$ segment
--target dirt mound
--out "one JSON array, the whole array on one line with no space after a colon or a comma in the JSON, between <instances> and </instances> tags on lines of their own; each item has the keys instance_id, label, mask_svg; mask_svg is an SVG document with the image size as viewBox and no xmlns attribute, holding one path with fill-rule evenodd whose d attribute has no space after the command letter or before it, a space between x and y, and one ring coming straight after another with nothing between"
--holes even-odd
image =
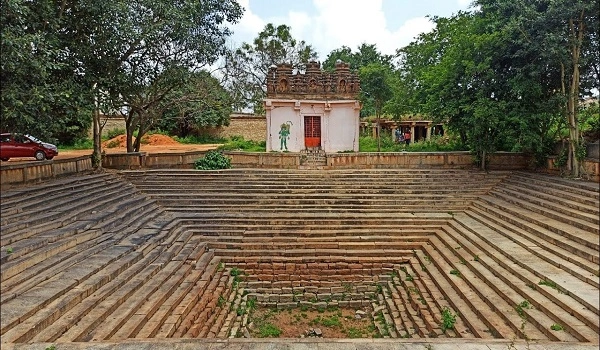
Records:
<instances>
[{"instance_id":1,"label":"dirt mound","mask_svg":"<svg viewBox=\"0 0 600 350\"><path fill-rule=\"evenodd\" d=\"M180 143L175 140L167 135L157 134L152 134L150 135L144 135L141 141L142 145L177 145ZM103 148L126 148L126 135L122 134L115 137L102 143ZM135 137L133 139L135 142Z\"/></svg>"}]
</instances>

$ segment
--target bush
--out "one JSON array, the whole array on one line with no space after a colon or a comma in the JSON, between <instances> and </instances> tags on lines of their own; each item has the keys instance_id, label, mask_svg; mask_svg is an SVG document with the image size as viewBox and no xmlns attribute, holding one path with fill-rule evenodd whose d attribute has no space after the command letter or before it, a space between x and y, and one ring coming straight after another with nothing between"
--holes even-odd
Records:
<instances>
[{"instance_id":1,"label":"bush","mask_svg":"<svg viewBox=\"0 0 600 350\"><path fill-rule=\"evenodd\" d=\"M227 157L220 152L216 150L212 150L207 152L205 156L199 159L195 163L195 169L200 170L208 170L227 169L231 168L231 159Z\"/></svg>"},{"instance_id":2,"label":"bush","mask_svg":"<svg viewBox=\"0 0 600 350\"><path fill-rule=\"evenodd\" d=\"M246 140L241 136L232 136L229 141L225 142L226 143L218 148L224 150L237 150L253 152L266 152L266 141L260 141Z\"/></svg>"}]
</instances>

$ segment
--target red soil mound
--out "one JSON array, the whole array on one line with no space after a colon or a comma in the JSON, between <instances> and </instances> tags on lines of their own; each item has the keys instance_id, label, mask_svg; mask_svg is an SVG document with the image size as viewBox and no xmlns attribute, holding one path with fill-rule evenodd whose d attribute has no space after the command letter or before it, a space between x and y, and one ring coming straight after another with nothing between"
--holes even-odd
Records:
<instances>
[{"instance_id":1,"label":"red soil mound","mask_svg":"<svg viewBox=\"0 0 600 350\"><path fill-rule=\"evenodd\" d=\"M157 134L143 136L141 141L142 145L176 145L180 143L175 140L167 135ZM126 148L126 135L123 134L115 137L102 143L103 148Z\"/></svg>"}]
</instances>

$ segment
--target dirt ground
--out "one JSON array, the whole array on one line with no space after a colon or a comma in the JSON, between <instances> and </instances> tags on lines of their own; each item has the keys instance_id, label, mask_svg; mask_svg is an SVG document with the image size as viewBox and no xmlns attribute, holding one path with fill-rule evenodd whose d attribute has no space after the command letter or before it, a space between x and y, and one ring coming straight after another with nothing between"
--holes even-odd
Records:
<instances>
[{"instance_id":1,"label":"dirt ground","mask_svg":"<svg viewBox=\"0 0 600 350\"><path fill-rule=\"evenodd\" d=\"M264 327L271 324L281 331L279 338L292 338L309 337L312 335L307 335L307 331L318 328L322 333L322 338L369 338L380 337L369 315L360 319L355 318L355 310L343 308L331 310L324 310L320 311L312 310L291 309L285 310L276 310L260 308L253 311L250 317L251 321L256 325L251 333L253 337L272 337L275 335L269 335Z\"/></svg>"},{"instance_id":2,"label":"dirt ground","mask_svg":"<svg viewBox=\"0 0 600 350\"><path fill-rule=\"evenodd\" d=\"M152 153L172 153L192 151L204 151L217 148L221 144L182 144L169 137L164 135L155 134L146 136L142 139L141 152ZM113 154L126 153L125 135L120 135L112 139L102 142L102 151L108 154ZM82 156L91 155L93 151L91 148L84 150L59 150L59 154L54 159L56 160L74 158ZM29 162L36 161L32 158L12 158L7 162L2 162L3 164L19 162Z\"/></svg>"}]
</instances>

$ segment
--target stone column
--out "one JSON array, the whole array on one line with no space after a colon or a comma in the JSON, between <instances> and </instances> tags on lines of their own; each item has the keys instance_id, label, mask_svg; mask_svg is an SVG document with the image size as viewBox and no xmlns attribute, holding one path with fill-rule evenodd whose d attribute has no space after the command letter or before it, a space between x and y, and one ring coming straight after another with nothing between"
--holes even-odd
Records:
<instances>
[{"instance_id":1,"label":"stone column","mask_svg":"<svg viewBox=\"0 0 600 350\"><path fill-rule=\"evenodd\" d=\"M432 123L428 123L426 127L426 139L429 140L431 139L431 131Z\"/></svg>"},{"instance_id":2,"label":"stone column","mask_svg":"<svg viewBox=\"0 0 600 350\"><path fill-rule=\"evenodd\" d=\"M410 143L413 144L415 141L415 123L412 123L411 125L411 129L410 133L411 137Z\"/></svg>"}]
</instances>

